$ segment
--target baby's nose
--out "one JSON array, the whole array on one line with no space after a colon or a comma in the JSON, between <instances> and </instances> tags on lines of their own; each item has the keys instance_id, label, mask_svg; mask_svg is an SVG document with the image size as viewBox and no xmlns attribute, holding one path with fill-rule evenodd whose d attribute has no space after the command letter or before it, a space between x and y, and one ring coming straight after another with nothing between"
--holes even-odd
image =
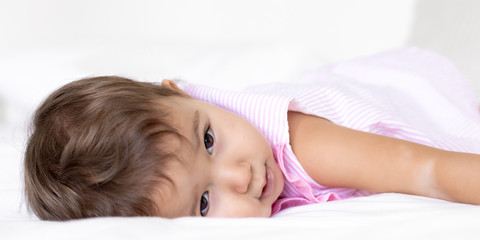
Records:
<instances>
[{"instance_id":1,"label":"baby's nose","mask_svg":"<svg viewBox=\"0 0 480 240\"><path fill-rule=\"evenodd\" d=\"M249 185L251 181L252 176L252 172L251 165L247 162L243 161L241 162L231 163L222 165L218 172L218 177L221 183L239 193L247 193Z\"/></svg>"}]
</instances>

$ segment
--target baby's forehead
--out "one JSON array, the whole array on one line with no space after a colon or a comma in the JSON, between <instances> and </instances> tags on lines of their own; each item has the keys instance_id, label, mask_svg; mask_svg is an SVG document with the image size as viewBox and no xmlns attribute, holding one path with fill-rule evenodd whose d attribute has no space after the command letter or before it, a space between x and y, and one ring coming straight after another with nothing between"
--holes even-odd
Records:
<instances>
[{"instance_id":1,"label":"baby's forehead","mask_svg":"<svg viewBox=\"0 0 480 240\"><path fill-rule=\"evenodd\" d=\"M170 125L179 132L183 126L183 124L188 122L192 120L193 115L191 112L191 102L195 100L195 99L189 97L177 96L170 96L165 98L160 99L155 103L155 107L160 110L158 111L162 114L161 118L166 118Z\"/></svg>"},{"instance_id":2,"label":"baby's forehead","mask_svg":"<svg viewBox=\"0 0 480 240\"><path fill-rule=\"evenodd\" d=\"M196 184L195 175L195 164L197 156L197 152L192 137L191 129L184 129L189 128L193 125L189 120L181 119L181 123L175 121L172 125L176 130L176 134L169 136L162 140L162 144L158 146L167 158L162 170L167 180L159 181L155 197L158 211L161 217L172 217L189 216L192 212L192 193L195 192ZM172 121L178 118L175 113L171 116ZM188 207L188 211L184 210Z\"/></svg>"},{"instance_id":3,"label":"baby's forehead","mask_svg":"<svg viewBox=\"0 0 480 240\"><path fill-rule=\"evenodd\" d=\"M153 199L156 205L157 212L159 217L173 218L191 215L191 208L190 204L191 196L188 194L194 191L195 185L192 181L190 171L191 167L188 167L188 162L180 158L172 158L164 167L166 174L165 178L159 180L153 194Z\"/></svg>"},{"instance_id":4,"label":"baby's forehead","mask_svg":"<svg viewBox=\"0 0 480 240\"><path fill-rule=\"evenodd\" d=\"M200 128L199 126L201 122L200 117L203 113L202 109L196 107L192 107L192 103L199 100L186 96L171 96L167 98L168 101L160 103L160 105L164 112L170 128L175 133L173 138L165 139L168 141L161 141L166 144L163 148L168 146L168 148L172 154L175 153L175 159L185 167L185 166L195 160L198 147L202 146L200 136Z\"/></svg>"}]
</instances>

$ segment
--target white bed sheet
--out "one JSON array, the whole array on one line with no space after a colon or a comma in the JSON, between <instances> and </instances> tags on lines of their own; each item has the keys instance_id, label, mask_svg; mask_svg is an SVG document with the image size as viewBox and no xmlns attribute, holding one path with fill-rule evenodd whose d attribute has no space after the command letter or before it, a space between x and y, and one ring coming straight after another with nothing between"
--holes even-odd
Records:
<instances>
[{"instance_id":1,"label":"white bed sheet","mask_svg":"<svg viewBox=\"0 0 480 240\"><path fill-rule=\"evenodd\" d=\"M432 199L396 194L380 194L375 196L358 198L321 204L308 205L289 209L272 218L221 219L187 218L170 219L141 217L133 218L102 218L61 222L50 222L34 220L20 220L4 221L0 227L2 231L2 239L35 239L39 238L58 239L85 239L94 237L96 239L354 239L358 238L363 239L478 239L480 232L480 224L478 220L480 209L472 205L456 204Z\"/></svg>"}]
</instances>

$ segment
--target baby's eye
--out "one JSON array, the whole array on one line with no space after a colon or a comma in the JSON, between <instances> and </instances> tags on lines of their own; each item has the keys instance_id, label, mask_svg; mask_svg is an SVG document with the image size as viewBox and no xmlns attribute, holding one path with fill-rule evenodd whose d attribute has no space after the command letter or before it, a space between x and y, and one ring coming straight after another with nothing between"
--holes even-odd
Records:
<instances>
[{"instance_id":1,"label":"baby's eye","mask_svg":"<svg viewBox=\"0 0 480 240\"><path fill-rule=\"evenodd\" d=\"M208 128L204 136L204 144L207 151L210 155L212 153L215 140L213 133L210 128Z\"/></svg>"},{"instance_id":2,"label":"baby's eye","mask_svg":"<svg viewBox=\"0 0 480 240\"><path fill-rule=\"evenodd\" d=\"M208 214L209 204L209 195L208 191L202 194L200 202L200 210L201 216L206 216L207 212Z\"/></svg>"}]
</instances>

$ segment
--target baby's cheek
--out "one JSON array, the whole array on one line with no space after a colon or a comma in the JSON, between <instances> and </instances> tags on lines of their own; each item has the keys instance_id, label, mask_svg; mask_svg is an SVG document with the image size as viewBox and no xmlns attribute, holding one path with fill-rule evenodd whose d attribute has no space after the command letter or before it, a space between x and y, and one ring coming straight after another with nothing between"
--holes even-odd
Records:
<instances>
[{"instance_id":1,"label":"baby's cheek","mask_svg":"<svg viewBox=\"0 0 480 240\"><path fill-rule=\"evenodd\" d=\"M231 200L228 204L220 206L211 216L218 217L230 217L234 218L257 217L269 217L271 214L271 206L264 206L256 199L244 199L246 200L235 201Z\"/></svg>"}]
</instances>

